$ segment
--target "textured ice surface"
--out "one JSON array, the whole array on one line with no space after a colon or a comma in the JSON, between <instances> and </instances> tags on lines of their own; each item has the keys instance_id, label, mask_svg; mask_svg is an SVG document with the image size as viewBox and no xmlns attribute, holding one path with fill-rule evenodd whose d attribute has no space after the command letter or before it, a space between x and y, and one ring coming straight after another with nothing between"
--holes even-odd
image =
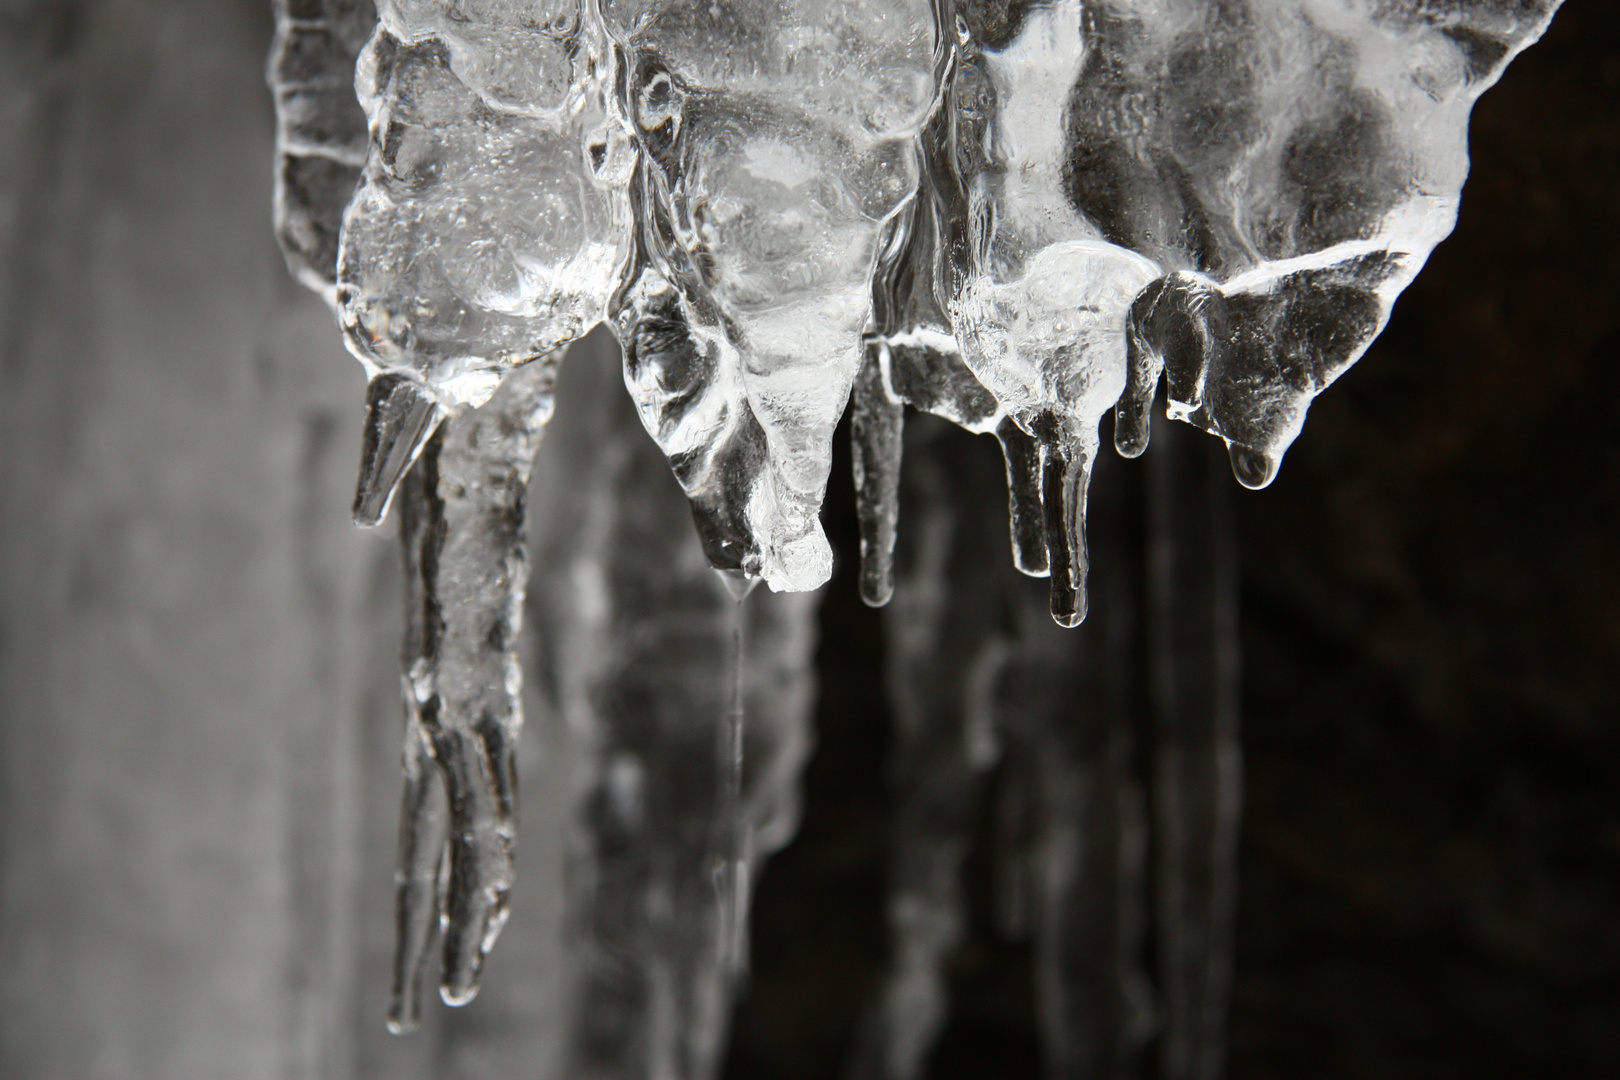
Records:
<instances>
[{"instance_id":1,"label":"textured ice surface","mask_svg":"<svg viewBox=\"0 0 1620 1080\"><path fill-rule=\"evenodd\" d=\"M1134 301L1130 318L1131 385L1121 405L1115 441L1124 452L1138 451L1146 431L1142 419L1161 365L1167 373L1170 413L1225 439L1237 478L1249 487L1265 486L1303 423L1308 402L1359 357L1387 321L1391 304L1452 226L1467 167L1467 119L1474 100L1545 27L1558 3L1296 2L1217 4L1153 1L1098 4L1087 9L1086 61L1069 99L1064 192L1110 242L1149 257L1166 274Z\"/></svg>"},{"instance_id":2,"label":"textured ice surface","mask_svg":"<svg viewBox=\"0 0 1620 1080\"><path fill-rule=\"evenodd\" d=\"M683 532L622 412L580 456L588 530L568 554L571 598L551 612L568 713L600 750L582 859L594 949L575 1061L581 1074L711 1075L732 978L742 969L748 876L791 816L791 775L802 755L808 606L778 596L735 606L751 582L806 592L829 578L833 557L819 522L835 425L851 402L864 600L903 599L889 619L904 804L893 907L897 965L858 1068L890 1077L915 1075L946 1008L937 964L960 934L961 810L990 785L1006 827L1004 928L1035 937L1050 1068L1068 1076L1124 1071L1156 1023L1166 1076L1218 1073L1237 792L1229 554L1203 456L1164 433L1137 499L1099 502L1110 612L1078 637L1053 631L1017 575L975 576L963 553L984 548L983 493L924 456L911 546L900 518L906 405L999 440L1016 569L1049 580L1045 608L1065 628L1086 618L1087 494L1108 410L1121 455L1143 454L1161 374L1170 416L1221 437L1243 485L1268 484L1313 398L1365 350L1456 214L1471 103L1545 27L1556 1L1304 0L553 0L279 0L270 72L278 113L277 231L294 274L327 297L370 380L356 519L379 522L401 478L408 586L406 787L400 859L395 1027L410 1027L438 920L446 1001L470 999L511 888L519 673L513 649L526 573L519 527L529 463L549 408L558 350L604 320L619 338L634 411L686 494L699 542ZM1148 550L1142 583L1129 586L1122 508L1142 505ZM1138 893L1153 887L1156 1005L1145 998ZM1147 703L1151 751L1127 722L1131 694ZM1143 871L1145 793L1151 794L1153 874ZM1124 687L1136 640L1146 688Z\"/></svg>"},{"instance_id":3,"label":"textured ice surface","mask_svg":"<svg viewBox=\"0 0 1620 1080\"><path fill-rule=\"evenodd\" d=\"M849 3L631 0L601 6L607 31L620 48L620 107L643 155L635 192L642 247L639 263L652 266L662 283L635 267L620 334L650 358L644 320L655 318L659 336L685 340L694 361L678 364L695 405L685 422L666 423L670 394L638 362L627 379L654 436L659 437L700 505L736 535L735 567L780 589L813 589L831 573L831 554L817 518L830 466L830 437L850 395L870 310L870 279L884 222L904 206L916 183L915 160L909 144L933 100L934 32L930 8L921 0Z\"/></svg>"},{"instance_id":4,"label":"textured ice surface","mask_svg":"<svg viewBox=\"0 0 1620 1080\"><path fill-rule=\"evenodd\" d=\"M277 236L292 273L302 283L333 303L341 216L354 191L366 153L366 119L353 93L354 62L377 20L372 0L274 0L276 31L266 71L276 106L277 132L274 217Z\"/></svg>"},{"instance_id":5,"label":"textured ice surface","mask_svg":"<svg viewBox=\"0 0 1620 1080\"><path fill-rule=\"evenodd\" d=\"M428 942L436 924L442 927L442 995L449 1004L464 1004L476 994L483 962L506 920L516 834L515 754L520 726L522 674L516 651L528 571L524 542L524 502L530 467L551 408L556 354L514 372L486 404L442 423L402 485L400 532L404 548L407 628L402 660L406 729L404 756L405 777L396 901L398 939L391 1027L404 1032L416 1026Z\"/></svg>"},{"instance_id":6,"label":"textured ice surface","mask_svg":"<svg viewBox=\"0 0 1620 1080\"><path fill-rule=\"evenodd\" d=\"M612 135L602 108L600 46L574 4L543 11L527 5L384 2L380 27L360 57L356 83L370 121L370 146L361 181L344 219L337 289L346 340L375 380L393 375L386 397L373 390L370 417L378 456L367 459L355 514L363 522L381 519L394 483L438 418L487 401L505 372L578 338L600 320L625 252L628 224L623 211L623 140ZM427 417L401 426L390 421L405 415Z\"/></svg>"},{"instance_id":7,"label":"textured ice surface","mask_svg":"<svg viewBox=\"0 0 1620 1080\"><path fill-rule=\"evenodd\" d=\"M1467 166L1466 122L1473 101L1544 28L1556 3L1455 5L1279 0L1234 3L1061 1L1040 5L959 1L943 9L954 31L941 104L919 140L931 210L913 215L917 229L937 228L933 301L946 315L962 360L999 404L1012 500L1015 557L1022 570L1052 576L1052 615L1066 626L1085 617L1085 490L1098 445L1097 421L1118 401L1114 443L1124 455L1140 454L1159 373L1168 371L1169 412L1225 439L1241 482L1263 487L1302 424L1309 401L1360 355L1386 321L1392 302L1451 226ZM943 344L934 319L904 274L902 254L878 272L879 326L891 365L898 342ZM945 346L909 352L936 361L953 351Z\"/></svg>"},{"instance_id":8,"label":"textured ice surface","mask_svg":"<svg viewBox=\"0 0 1620 1080\"><path fill-rule=\"evenodd\" d=\"M1038 484L1044 515L1046 558L1020 557L1020 565L1051 574L1051 613L1062 625L1076 625L1085 615L1084 495L1098 446L1097 425L1125 386L1124 317L1138 290L1156 276L1156 266L1138 254L1106 242L1093 222L1065 194L1069 93L1089 58L1081 3L1070 0L1043 6L958 5L954 10L957 53L941 108L923 139L941 234L937 292L943 297L964 360L1019 429L1038 444Z\"/></svg>"}]
</instances>

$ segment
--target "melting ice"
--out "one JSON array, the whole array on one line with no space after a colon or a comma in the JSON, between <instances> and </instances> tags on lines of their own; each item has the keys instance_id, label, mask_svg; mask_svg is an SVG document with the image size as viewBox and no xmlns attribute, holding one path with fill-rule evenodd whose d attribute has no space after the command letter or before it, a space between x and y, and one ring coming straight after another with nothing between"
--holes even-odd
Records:
<instances>
[{"instance_id":1,"label":"melting ice","mask_svg":"<svg viewBox=\"0 0 1620 1080\"><path fill-rule=\"evenodd\" d=\"M1008 925L1038 940L1050 1062L1059 1073L1115 1072L1157 1030L1165 1075L1215 1075L1237 793L1233 664L1218 658L1232 618L1226 533L1194 448L1150 415L1162 380L1167 416L1219 437L1243 486L1269 484L1314 399L1364 352L1457 214L1471 104L1545 28L1558 3L1325 0L597 0L275 0L276 230L292 273L327 299L369 382L355 519L376 525L397 505L408 585L404 656L405 783L397 897L396 1031L413 1027L435 936L442 998L471 1000L513 888L526 488L566 348L601 323L617 336L633 411L689 499L695 541L631 512L648 453L634 430L603 419L574 511L601 525L573 556L597 591L546 606L541 633L596 643L560 677L599 744L594 910L666 913L593 923L602 946L665 996L631 1044L663 1075L712 1076L758 856L787 837L805 694L770 702L753 691L761 672L806 687L810 606L733 600L758 581L789 595L817 589L834 568L819 519L839 417L851 405L864 599L890 609L891 689L902 730L892 978L855 1071L913 1077L946 1008L938 969L962 917L953 881L963 825L927 802L941 790L972 802L994 762L1021 760L1026 792L1007 818L1037 822L1007 841ZM1103 669L1109 635L1036 630L1023 578L977 574L988 488L939 436L943 422L999 441L1015 569L1048 580L1045 610L1063 628L1087 618L1088 519L1097 544L1104 624L1140 609L1152 633L1156 766L1146 793L1120 769L1134 742ZM1136 458L1161 431L1147 465L1149 585L1128 597L1116 516L1132 499L1087 499L1108 412L1116 451ZM1155 821L1157 973L1133 957L1147 819ZM1079 844L1103 853L1094 881L1073 878ZM907 432L906 406L932 418Z\"/></svg>"}]
</instances>

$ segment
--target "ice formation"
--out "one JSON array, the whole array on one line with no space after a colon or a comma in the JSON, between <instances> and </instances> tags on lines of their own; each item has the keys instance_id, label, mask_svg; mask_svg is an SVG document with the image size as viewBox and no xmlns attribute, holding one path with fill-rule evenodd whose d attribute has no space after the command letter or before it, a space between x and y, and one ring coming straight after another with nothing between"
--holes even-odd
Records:
<instances>
[{"instance_id":1,"label":"ice formation","mask_svg":"<svg viewBox=\"0 0 1620 1080\"><path fill-rule=\"evenodd\" d=\"M642 156L633 193L639 230L636 256L616 323L627 352L627 381L652 432L699 506L720 565L783 590L815 589L831 574L831 553L817 517L830 470L832 434L849 396L870 311L870 275L881 231L911 197L917 179L910 145L933 100L934 33L926 0L778 3L743 0L607 0L601 16L619 51L620 106Z\"/></svg>"},{"instance_id":2,"label":"ice formation","mask_svg":"<svg viewBox=\"0 0 1620 1080\"><path fill-rule=\"evenodd\" d=\"M375 525L398 495L408 583L406 786L398 890L399 946L393 1026L409 1029L437 922L446 1002L470 1000L512 888L526 483L565 348L601 323L617 335L633 409L687 495L702 554L731 592L686 557L669 520L639 509L648 449L605 420L578 510L601 528L570 556L578 588L544 609L544 632L596 643L566 663L567 709L601 741L603 767L592 803L594 930L606 963L637 972L587 989L610 1019L580 1060L636 1050L658 1075L712 1075L730 977L740 968L749 868L784 832L802 737L808 609L778 597L738 609L751 584L792 595L826 582L833 558L819 521L836 425L850 404L865 600L887 604L903 811L891 917L898 944L890 986L856 1063L863 1076L914 1077L944 1012L938 960L961 932L956 884L966 811L991 766L1007 772L1006 927L1037 939L1049 1060L1065 1076L1119 1071L1154 1031L1166 1076L1218 1072L1237 795L1229 546L1201 448L1150 415L1162 376L1167 415L1219 437L1243 486L1268 485L1314 398L1362 355L1457 213L1471 104L1550 21L1558 0L1050 0L377 0L280 0L269 72L278 114L276 229L294 275L326 297L369 380L356 520ZM1031 615L1030 582L985 568L985 483L941 448L942 420L1000 442L1015 568L1048 581L1045 610L1063 628L1087 617L1088 518L1095 518L1102 616L1068 637ZM1147 571L1133 594L1117 497L1086 504L1107 413L1117 451L1136 458L1161 427L1141 481ZM1110 670L1132 617L1146 626L1151 733L1143 750ZM1140 963L1143 860L1153 850L1155 972ZM654 812L678 782L713 794ZM906 431L905 407L940 418ZM729 660L733 630L758 648ZM799 690L755 693L770 678Z\"/></svg>"},{"instance_id":3,"label":"ice formation","mask_svg":"<svg viewBox=\"0 0 1620 1080\"><path fill-rule=\"evenodd\" d=\"M797 826L797 775L808 752L816 594L753 592L741 606L710 568L679 489L623 392L617 365L566 369L558 400L568 405L554 429L550 473L537 478L534 558L555 572L537 576L530 605L537 633L536 681L543 698L587 744L582 810L570 850L571 921L582 962L569 995L577 1003L563 1070L568 1077L713 1076L724 1044L732 988L745 965L746 884ZM600 336L582 346L576 360L611 359L618 350ZM740 673L745 727L720 722L735 717ZM736 734L744 736L744 771L734 774ZM739 629L747 664L738 669L732 657Z\"/></svg>"}]
</instances>

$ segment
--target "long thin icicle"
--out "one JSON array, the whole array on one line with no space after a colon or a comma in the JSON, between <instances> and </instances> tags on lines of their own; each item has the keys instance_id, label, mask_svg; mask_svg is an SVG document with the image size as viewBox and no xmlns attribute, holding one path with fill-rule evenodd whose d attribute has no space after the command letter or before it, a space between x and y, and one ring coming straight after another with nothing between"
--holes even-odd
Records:
<instances>
[{"instance_id":1,"label":"long thin icicle","mask_svg":"<svg viewBox=\"0 0 1620 1080\"><path fill-rule=\"evenodd\" d=\"M1017 595L1021 646L1001 698L1002 725L1030 787L1035 821L1029 855L1037 1006L1048 1076L1076 1080L1125 1080L1137 1076L1152 1027L1153 1003L1143 955L1148 906L1145 891L1147 820L1137 761L1141 741L1135 692L1142 668L1136 638L1140 606L1130 519L1135 472L1112 460L1099 463L1090 497L1098 511L1090 539L1098 567L1092 616L1076 630L1059 629L1048 616L1050 604L1026 587Z\"/></svg>"},{"instance_id":2,"label":"long thin icicle","mask_svg":"<svg viewBox=\"0 0 1620 1080\"><path fill-rule=\"evenodd\" d=\"M407 699L406 782L398 887L398 958L390 1026L409 1031L418 1014L412 994L421 981L427 928L436 913L443 929L441 995L448 1004L464 1004L476 994L483 963L506 919L516 835L515 749L521 721L521 672L516 647L528 572L524 536L525 496L531 463L551 407L557 354L510 373L489 403L449 421L433 436L403 485L402 541L406 550L408 620L404 662ZM427 771L428 758L447 795L446 877L427 887L436 870L433 841L441 832Z\"/></svg>"},{"instance_id":3,"label":"long thin icicle","mask_svg":"<svg viewBox=\"0 0 1620 1080\"><path fill-rule=\"evenodd\" d=\"M854 384L852 407L852 455L860 533L860 595L867 605L881 608L893 594L893 554L898 514L903 404L890 393L887 372L889 350L885 340L868 340L865 360Z\"/></svg>"},{"instance_id":4,"label":"long thin icicle","mask_svg":"<svg viewBox=\"0 0 1620 1080\"><path fill-rule=\"evenodd\" d=\"M886 679L897 725L892 772L897 798L887 910L892 945L885 985L868 1014L850 1066L849 1080L914 1080L924 1074L928 1054L947 1019L949 1004L944 967L963 934L966 918L960 873L972 836L987 771L999 758L990 697L1009 655L1004 615L1006 572L1000 529L987 525L977 500L987 488L993 497L1000 484L995 468L985 469L983 456L961 453L964 441L934 418L924 417L906 427L905 513L910 524L896 551L896 597L885 611Z\"/></svg>"}]
</instances>

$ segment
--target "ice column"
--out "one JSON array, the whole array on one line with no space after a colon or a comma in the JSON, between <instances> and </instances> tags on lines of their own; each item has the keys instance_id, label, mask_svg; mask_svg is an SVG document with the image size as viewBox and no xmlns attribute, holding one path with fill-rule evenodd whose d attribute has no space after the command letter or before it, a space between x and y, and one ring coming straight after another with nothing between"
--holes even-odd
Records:
<instances>
[{"instance_id":1,"label":"ice column","mask_svg":"<svg viewBox=\"0 0 1620 1080\"><path fill-rule=\"evenodd\" d=\"M532 364L509 375L488 403L440 426L402 485L400 524L406 574L406 638L402 660L406 724L403 797L396 905L398 939L390 1026L400 1032L416 1027L427 944L437 924L442 925L442 995L449 1004L465 1004L476 992L483 961L506 919L516 839L515 749L521 721L522 674L516 650L528 573L524 542L526 484L542 430L551 413L553 364Z\"/></svg>"},{"instance_id":2,"label":"ice column","mask_svg":"<svg viewBox=\"0 0 1620 1080\"><path fill-rule=\"evenodd\" d=\"M462 6L421 0L382 3L378 28L360 57L356 79L371 126L366 167L344 217L336 297L348 344L368 369L367 426L354 514L364 523L380 521L402 476L425 445L434 448L412 475L420 502L402 521L413 609L405 656L408 714L406 800L401 852L395 1027L412 1026L423 943L435 911L444 918L442 995L455 1005L475 994L481 964L505 920L516 827L511 758L521 722L516 634L526 577L522 531L524 489L562 348L600 320L625 251L624 142L606 125L600 42L578 4ZM444 782L449 817L444 869L435 865L443 829L434 816L431 788L434 775Z\"/></svg>"}]
</instances>

